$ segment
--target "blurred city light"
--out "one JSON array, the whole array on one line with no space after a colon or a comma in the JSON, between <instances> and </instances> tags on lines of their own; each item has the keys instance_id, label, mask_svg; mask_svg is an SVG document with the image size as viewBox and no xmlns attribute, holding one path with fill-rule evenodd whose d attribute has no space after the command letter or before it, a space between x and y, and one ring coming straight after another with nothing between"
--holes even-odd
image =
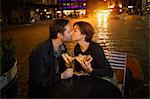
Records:
<instances>
[{"instance_id":1,"label":"blurred city light","mask_svg":"<svg viewBox=\"0 0 150 99\"><path fill-rule=\"evenodd\" d=\"M44 12L48 11L46 10L48 9L44 9Z\"/></svg>"},{"instance_id":2,"label":"blurred city light","mask_svg":"<svg viewBox=\"0 0 150 99\"><path fill-rule=\"evenodd\" d=\"M35 12L39 12L39 8L35 10L37 11Z\"/></svg>"},{"instance_id":3,"label":"blurred city light","mask_svg":"<svg viewBox=\"0 0 150 99\"><path fill-rule=\"evenodd\" d=\"M109 14L109 10L100 10L97 12L97 16L101 18L103 17L107 18L108 17L110 13Z\"/></svg>"}]
</instances>

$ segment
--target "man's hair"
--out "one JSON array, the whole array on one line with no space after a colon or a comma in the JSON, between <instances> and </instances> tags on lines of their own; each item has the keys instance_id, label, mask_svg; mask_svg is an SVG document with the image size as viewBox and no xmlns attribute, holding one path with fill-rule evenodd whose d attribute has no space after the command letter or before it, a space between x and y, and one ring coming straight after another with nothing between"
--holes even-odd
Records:
<instances>
[{"instance_id":1,"label":"man's hair","mask_svg":"<svg viewBox=\"0 0 150 99\"><path fill-rule=\"evenodd\" d=\"M50 39L54 39L57 38L57 34L60 33L64 34L62 33L65 31L65 27L69 22L69 20L65 19L57 19L53 20L50 24L49 29L49 33Z\"/></svg>"},{"instance_id":2,"label":"man's hair","mask_svg":"<svg viewBox=\"0 0 150 99\"><path fill-rule=\"evenodd\" d=\"M73 27L76 25L78 25L80 29L81 34L85 34L86 35L85 40L85 41L90 42L94 33L94 29L90 23L82 21L81 21L74 23Z\"/></svg>"}]
</instances>

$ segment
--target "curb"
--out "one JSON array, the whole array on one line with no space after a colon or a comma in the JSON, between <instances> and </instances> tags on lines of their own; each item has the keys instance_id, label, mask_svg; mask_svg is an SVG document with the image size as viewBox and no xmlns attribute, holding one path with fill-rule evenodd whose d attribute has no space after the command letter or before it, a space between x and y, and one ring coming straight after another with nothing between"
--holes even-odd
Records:
<instances>
[{"instance_id":1,"label":"curb","mask_svg":"<svg viewBox=\"0 0 150 99\"><path fill-rule=\"evenodd\" d=\"M32 26L44 24L47 24L51 22L51 20L40 20L38 21L34 22L36 23L30 24L32 23L28 24L17 24L19 25L7 24L3 25L2 27L6 28L10 28L23 27Z\"/></svg>"}]
</instances>

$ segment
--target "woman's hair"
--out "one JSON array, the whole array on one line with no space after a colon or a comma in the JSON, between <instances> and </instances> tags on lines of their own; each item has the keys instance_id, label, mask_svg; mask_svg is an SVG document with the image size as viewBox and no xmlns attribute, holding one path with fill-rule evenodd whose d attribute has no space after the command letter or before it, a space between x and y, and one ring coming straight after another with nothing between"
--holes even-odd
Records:
<instances>
[{"instance_id":1,"label":"woman's hair","mask_svg":"<svg viewBox=\"0 0 150 99\"><path fill-rule=\"evenodd\" d=\"M65 27L69 22L69 20L65 19L57 19L53 20L50 24L49 29L49 35L51 39L55 39L57 36L57 35L59 32L63 34L64 30L65 32Z\"/></svg>"},{"instance_id":2,"label":"woman's hair","mask_svg":"<svg viewBox=\"0 0 150 99\"><path fill-rule=\"evenodd\" d=\"M82 21L81 21L74 23L73 27L76 25L78 25L80 29L81 34L85 34L86 35L85 40L85 41L90 42L94 33L94 29L90 23Z\"/></svg>"}]
</instances>

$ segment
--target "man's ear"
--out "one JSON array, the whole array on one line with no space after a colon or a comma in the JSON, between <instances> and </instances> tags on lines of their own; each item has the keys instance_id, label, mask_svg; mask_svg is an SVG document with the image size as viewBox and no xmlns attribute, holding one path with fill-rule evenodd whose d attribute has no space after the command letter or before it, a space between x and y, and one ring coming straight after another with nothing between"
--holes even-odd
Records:
<instances>
[{"instance_id":1,"label":"man's ear","mask_svg":"<svg viewBox=\"0 0 150 99\"><path fill-rule=\"evenodd\" d=\"M57 38L61 39L62 37L62 33L59 32L57 35Z\"/></svg>"}]
</instances>

